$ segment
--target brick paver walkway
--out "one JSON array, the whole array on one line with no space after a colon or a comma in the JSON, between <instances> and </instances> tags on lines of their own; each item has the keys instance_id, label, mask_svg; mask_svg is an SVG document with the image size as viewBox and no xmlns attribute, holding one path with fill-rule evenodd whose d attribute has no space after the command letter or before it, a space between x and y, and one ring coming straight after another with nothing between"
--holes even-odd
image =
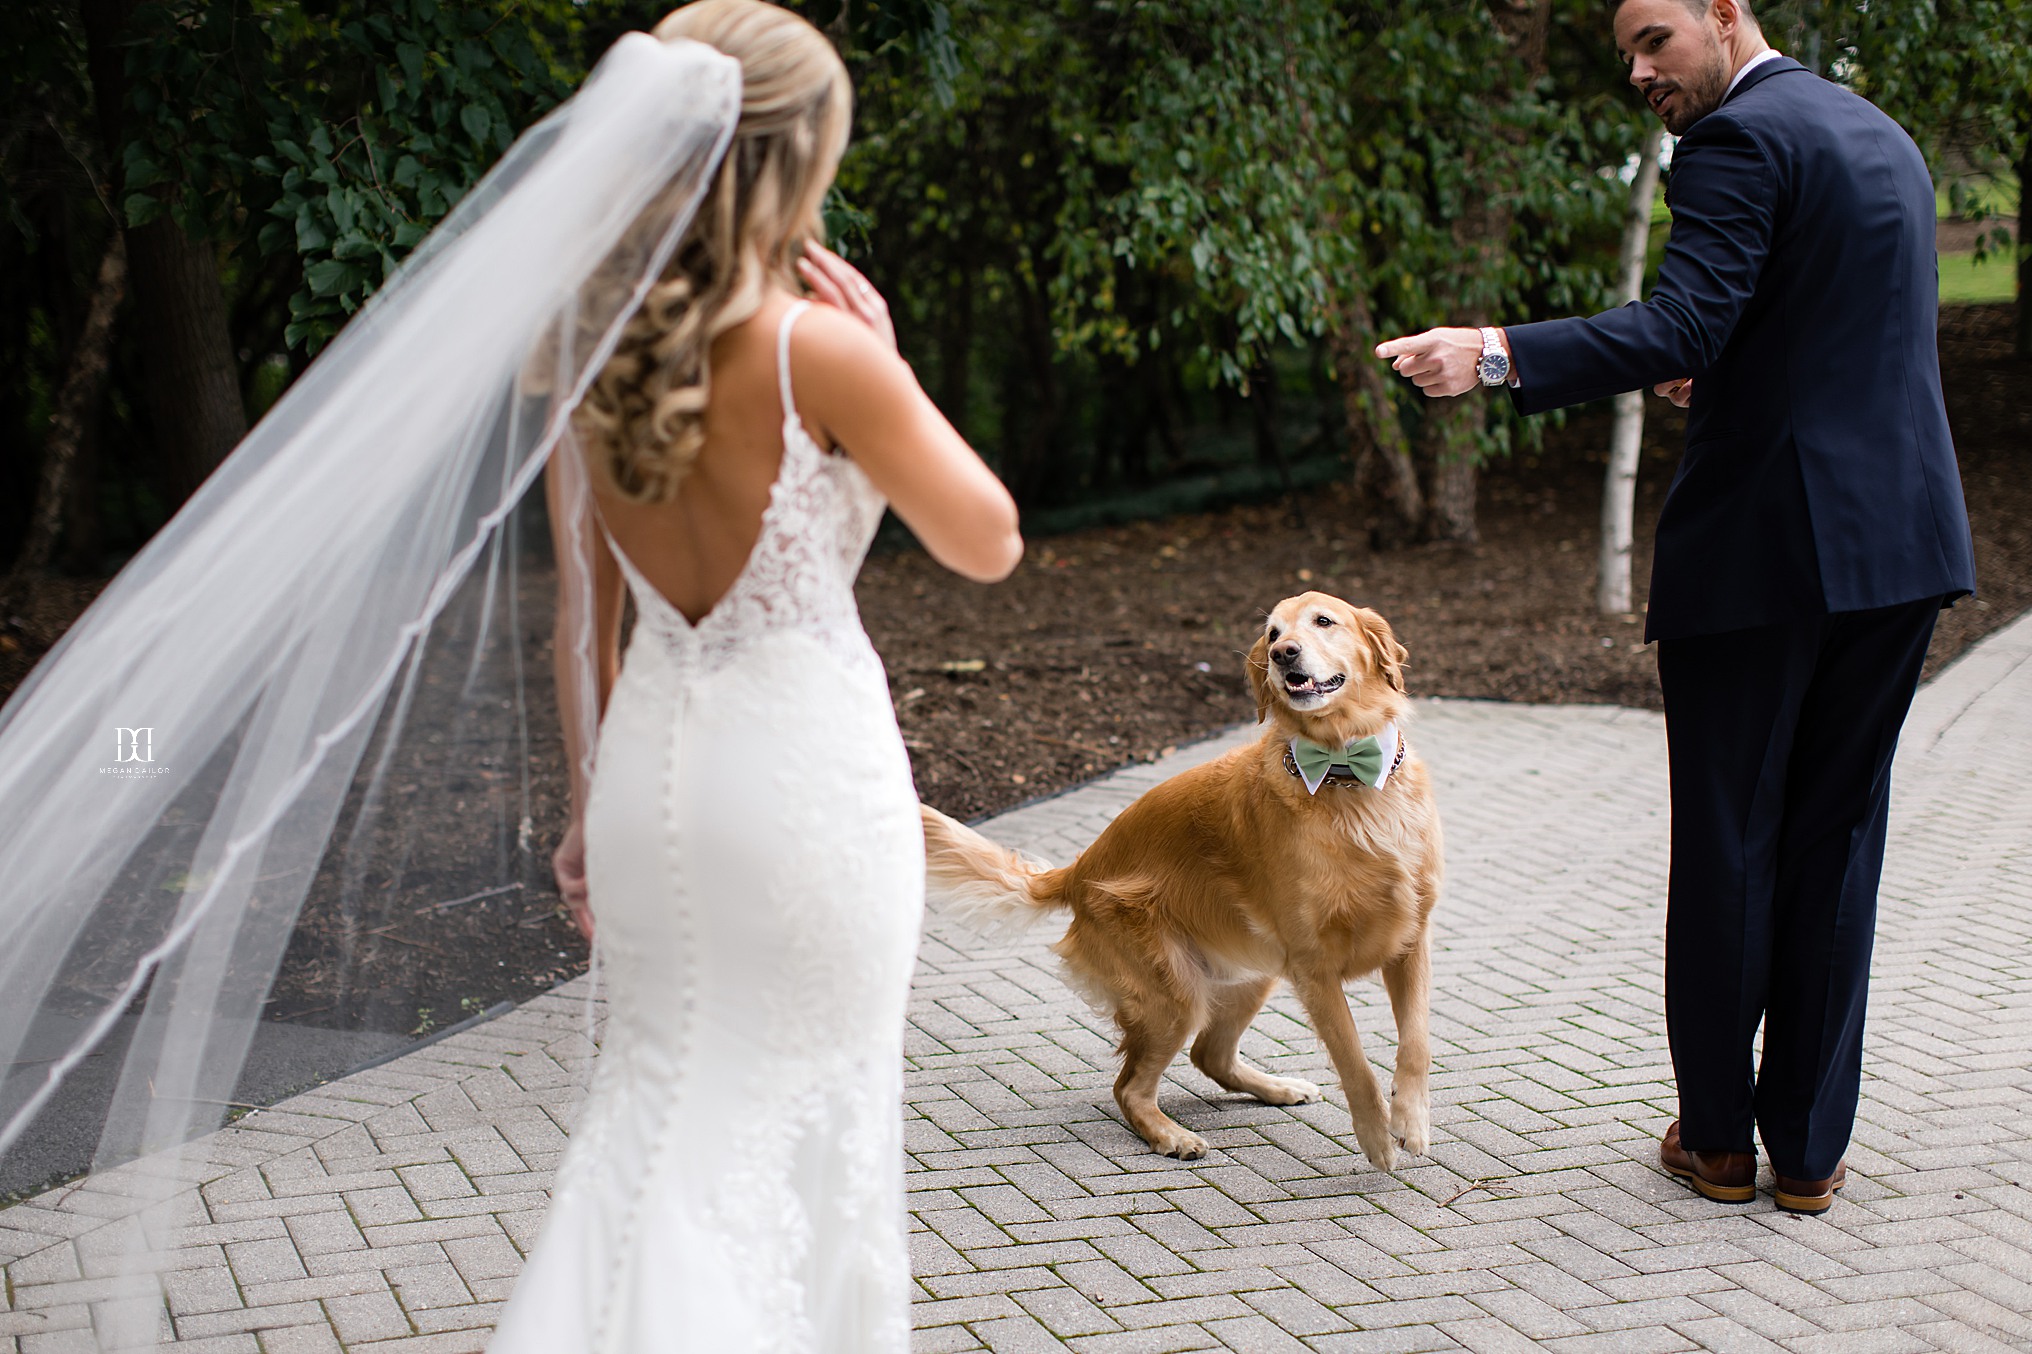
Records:
<instances>
[{"instance_id":1,"label":"brick paver walkway","mask_svg":"<svg viewBox=\"0 0 2032 1354\"><path fill-rule=\"evenodd\" d=\"M1610 708L1424 702L1410 736L1436 772L1450 853L1434 963L1434 1148L1386 1177L1360 1160L1323 1051L1287 997L1259 1016L1244 1050L1264 1065L1329 1085L1327 1103L1276 1109L1221 1093L1181 1061L1164 1091L1166 1109L1216 1148L1194 1164L1156 1158L1114 1118L1110 1033L1060 985L1042 936L996 944L935 920L924 944L911 1012L907 1125L920 1351L1332 1351L2002 1350L2032 1347L2032 745L2032 616L1991 638L1922 692L1900 750L1861 1115L1843 1199L1820 1220L1706 1203L1654 1169L1656 1137L1674 1111L1659 1003L1666 808L1662 722L1654 714ZM164 1330L186 1351L478 1351L539 1225L563 1135L560 1092L587 1055L577 981L487 1024L249 1116L205 1142L211 1177L183 1201L194 1230L167 1285ZM131 1220L122 1181L130 1166L0 1211L0 1354L92 1348L92 1306L112 1289L106 1258ZM1062 861L1153 781L1246 735L1241 732L992 821L989 834ZM1362 983L1350 994L1372 1058L1388 1067L1393 1034L1381 988Z\"/></svg>"}]
</instances>

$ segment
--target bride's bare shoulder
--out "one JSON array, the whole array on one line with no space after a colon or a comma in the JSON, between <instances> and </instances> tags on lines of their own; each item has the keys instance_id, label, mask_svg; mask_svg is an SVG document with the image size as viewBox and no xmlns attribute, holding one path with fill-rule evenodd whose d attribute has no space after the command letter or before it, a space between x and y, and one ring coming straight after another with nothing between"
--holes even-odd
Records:
<instances>
[{"instance_id":1,"label":"bride's bare shoulder","mask_svg":"<svg viewBox=\"0 0 2032 1354\"><path fill-rule=\"evenodd\" d=\"M863 321L830 305L815 302L795 323L791 345L792 373L801 403L807 395L820 406L834 399L864 399L907 383L914 386L915 380L903 359Z\"/></svg>"}]
</instances>

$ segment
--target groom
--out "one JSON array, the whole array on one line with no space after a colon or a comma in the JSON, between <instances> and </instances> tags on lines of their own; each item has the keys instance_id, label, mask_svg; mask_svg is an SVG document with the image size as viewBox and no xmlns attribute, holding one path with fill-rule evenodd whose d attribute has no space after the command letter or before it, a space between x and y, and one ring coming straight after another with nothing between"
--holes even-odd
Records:
<instances>
[{"instance_id":1,"label":"groom","mask_svg":"<svg viewBox=\"0 0 2032 1354\"><path fill-rule=\"evenodd\" d=\"M1939 379L1934 187L1914 142L1878 109L1769 49L1745 0L1618 0L1613 30L1630 79L1678 142L1667 193L1674 224L1651 299L1595 316L1480 330L1443 328L1381 344L1376 351L1433 397L1501 384L1527 415L1648 385L1689 411L1685 452L1659 518L1646 635L1656 642L1669 745L1672 817L1666 946L1666 1019L1682 1114L1661 1143L1661 1164L1709 1198L1740 1203L1755 1198L1754 1126L1771 1158L1779 1207L1820 1213L1841 1186L1859 1093L1862 1033L1894 748L1940 608L1975 588L1970 537ZM1752 1043L1761 1019L1764 1054L1753 1070Z\"/></svg>"}]
</instances>

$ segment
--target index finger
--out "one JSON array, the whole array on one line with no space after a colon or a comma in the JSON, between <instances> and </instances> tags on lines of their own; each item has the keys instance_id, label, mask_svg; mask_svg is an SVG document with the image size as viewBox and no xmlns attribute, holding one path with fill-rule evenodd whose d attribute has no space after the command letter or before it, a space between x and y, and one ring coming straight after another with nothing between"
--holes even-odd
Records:
<instances>
[{"instance_id":1,"label":"index finger","mask_svg":"<svg viewBox=\"0 0 2032 1354\"><path fill-rule=\"evenodd\" d=\"M807 243L807 254L811 256L816 266L837 280L842 279L850 283L865 281L864 275L840 255L815 241Z\"/></svg>"},{"instance_id":2,"label":"index finger","mask_svg":"<svg viewBox=\"0 0 2032 1354\"><path fill-rule=\"evenodd\" d=\"M1423 335L1401 337L1378 344L1373 351L1377 358L1391 359L1404 354L1422 351L1424 345L1421 341Z\"/></svg>"}]
</instances>

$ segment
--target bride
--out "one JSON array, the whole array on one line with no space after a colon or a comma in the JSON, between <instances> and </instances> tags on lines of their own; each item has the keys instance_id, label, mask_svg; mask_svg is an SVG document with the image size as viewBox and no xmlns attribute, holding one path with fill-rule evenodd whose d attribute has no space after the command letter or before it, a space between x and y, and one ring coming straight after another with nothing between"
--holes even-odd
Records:
<instances>
[{"instance_id":1,"label":"bride","mask_svg":"<svg viewBox=\"0 0 2032 1354\"><path fill-rule=\"evenodd\" d=\"M274 1002L279 972L330 1002L402 1003L381 939L421 915L484 918L527 898L540 925L550 874L610 970L607 1036L558 1170L552 1206L489 1346L498 1354L908 1350L908 1277L901 1193L901 1040L922 904L922 842L914 793L882 666L860 625L851 586L886 503L948 568L981 582L1006 577L1022 551L1009 495L930 402L897 352L884 304L858 272L821 247L819 209L845 146L852 96L843 64L817 29L763 0L702 0L616 42L576 95L524 133L0 707L0 1176L30 1190L77 1172L72 1143L92 1144L93 1337L102 1348L148 1347L180 1314L160 1276L248 1148L226 1111L248 1107L250 1053L304 1033ZM524 658L543 644L522 626L523 505L547 517L559 585L554 654L572 824L551 862L537 844L546 804ZM323 1151L359 1153L366 1130L344 1119ZM631 594L638 619L622 662L619 622ZM531 1080L521 1090L558 1104L561 1085Z\"/></svg>"},{"instance_id":2,"label":"bride","mask_svg":"<svg viewBox=\"0 0 2032 1354\"><path fill-rule=\"evenodd\" d=\"M611 967L607 1036L540 1235L488 1348L496 1354L592 1351L906 1350L909 1341L907 1257L902 1229L901 1038L922 908L922 846L916 798L882 666L859 623L851 585L887 501L941 563L978 582L1006 577L1022 551L1009 495L932 404L898 355L884 304L857 271L820 245L819 209L845 146L852 95L832 46L802 18L757 0L700 0L667 16L654 36L702 42L741 62L740 120L692 225L573 417L598 523L594 613L601 657L596 768L555 861L562 892ZM616 651L624 585L639 615L624 663Z\"/></svg>"}]
</instances>

